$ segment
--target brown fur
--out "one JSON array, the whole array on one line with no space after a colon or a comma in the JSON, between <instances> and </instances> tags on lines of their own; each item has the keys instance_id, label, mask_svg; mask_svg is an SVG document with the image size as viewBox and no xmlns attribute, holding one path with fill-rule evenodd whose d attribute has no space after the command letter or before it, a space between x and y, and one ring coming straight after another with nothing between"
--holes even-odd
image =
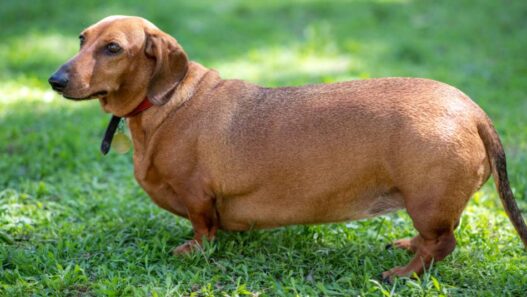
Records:
<instances>
[{"instance_id":1,"label":"brown fur","mask_svg":"<svg viewBox=\"0 0 527 297\"><path fill-rule=\"evenodd\" d=\"M244 230L299 224L338 222L366 218L403 208L407 210L419 234L415 238L397 241L394 245L416 252L415 258L407 265L386 271L383 277L406 276L420 272L433 261L443 260L454 248L456 243L453 232L470 197L489 177L492 172L506 210L523 241L527 246L527 231L508 184L503 149L490 121L482 110L458 89L436 81L414 78L384 78L297 87L265 88L239 80L224 80L214 71L188 60L183 50L175 40L144 19L132 17L110 17L83 31L86 41L79 54L60 69L69 73L70 81L63 93L68 98L82 99L102 90L98 97L104 110L119 116L127 115L147 96L156 106L128 119L134 145L134 168L137 181L160 207L190 220L195 232L194 240L179 246L174 253L190 252L205 237L212 239L217 229ZM110 41L119 42L124 52L114 56L105 55L101 48Z\"/></svg>"}]
</instances>

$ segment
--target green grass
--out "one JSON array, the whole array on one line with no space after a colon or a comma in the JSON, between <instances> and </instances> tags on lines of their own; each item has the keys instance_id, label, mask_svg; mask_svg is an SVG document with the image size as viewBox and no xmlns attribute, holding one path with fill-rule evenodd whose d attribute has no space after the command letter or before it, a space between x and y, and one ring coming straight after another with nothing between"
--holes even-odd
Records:
<instances>
[{"instance_id":1,"label":"green grass","mask_svg":"<svg viewBox=\"0 0 527 297\"><path fill-rule=\"evenodd\" d=\"M401 279L391 286L379 283L379 273L394 266L405 264L411 256L401 251L385 251L383 246L393 240L415 234L405 212L363 221L319 226L297 226L265 231L238 233L220 232L217 240L207 245L203 252L179 258L170 255L169 250L192 236L190 223L156 207L133 179L131 154L101 156L98 147L109 116L102 113L97 102L73 103L60 98L49 90L46 81L48 76L77 50L77 34L86 26L109 14L143 15L178 39L192 59L219 70L226 78L241 78L269 86L290 85L384 76L421 76L444 81L462 89L489 113L502 137L507 152L511 183L522 212L527 213L527 65L527 1L453 1L328 1L318 0L288 1L152 1L148 4L138 1L39 1L19 0L0 3L0 258L0 296L243 296L391 296L524 296L527 291L527 254L506 216L490 181L470 202L457 231L458 246L455 252L419 279Z\"/></svg>"}]
</instances>

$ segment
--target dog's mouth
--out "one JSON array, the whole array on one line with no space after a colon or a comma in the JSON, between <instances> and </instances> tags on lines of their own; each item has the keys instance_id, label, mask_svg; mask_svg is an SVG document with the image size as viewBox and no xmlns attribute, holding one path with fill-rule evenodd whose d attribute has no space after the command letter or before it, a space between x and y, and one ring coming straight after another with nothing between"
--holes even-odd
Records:
<instances>
[{"instance_id":1,"label":"dog's mouth","mask_svg":"<svg viewBox=\"0 0 527 297\"><path fill-rule=\"evenodd\" d=\"M83 100L94 99L96 98L101 99L105 98L108 94L108 92L106 91L100 91L96 92L84 97L76 97L67 95L63 93L61 93L62 96L68 99L73 100Z\"/></svg>"}]
</instances>

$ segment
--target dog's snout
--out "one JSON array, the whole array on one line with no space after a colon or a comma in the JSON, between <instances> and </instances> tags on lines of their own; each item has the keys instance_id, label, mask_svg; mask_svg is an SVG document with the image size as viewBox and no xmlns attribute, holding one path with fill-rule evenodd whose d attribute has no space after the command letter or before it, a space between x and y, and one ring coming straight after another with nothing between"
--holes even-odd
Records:
<instances>
[{"instance_id":1,"label":"dog's snout","mask_svg":"<svg viewBox=\"0 0 527 297\"><path fill-rule=\"evenodd\" d=\"M66 87L69 81L68 73L61 68L52 75L48 80L48 81L51 86L55 91L62 92Z\"/></svg>"}]
</instances>

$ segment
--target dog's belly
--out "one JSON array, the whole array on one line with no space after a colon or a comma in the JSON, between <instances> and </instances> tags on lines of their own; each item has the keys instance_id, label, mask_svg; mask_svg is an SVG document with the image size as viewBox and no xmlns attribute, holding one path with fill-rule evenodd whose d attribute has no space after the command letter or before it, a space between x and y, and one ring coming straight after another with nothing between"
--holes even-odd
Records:
<instances>
[{"instance_id":1,"label":"dog's belly","mask_svg":"<svg viewBox=\"0 0 527 297\"><path fill-rule=\"evenodd\" d=\"M297 194L291 193L269 200L270 192L262 191L240 196L220 198L216 203L222 229L240 231L252 229L272 228L289 225L302 224L314 224L338 222L362 219L383 214L403 208L404 204L402 195L395 189L380 188L363 193L352 193L345 191L322 194L318 196L306 195L302 193ZM276 195L275 191L272 195Z\"/></svg>"}]
</instances>

